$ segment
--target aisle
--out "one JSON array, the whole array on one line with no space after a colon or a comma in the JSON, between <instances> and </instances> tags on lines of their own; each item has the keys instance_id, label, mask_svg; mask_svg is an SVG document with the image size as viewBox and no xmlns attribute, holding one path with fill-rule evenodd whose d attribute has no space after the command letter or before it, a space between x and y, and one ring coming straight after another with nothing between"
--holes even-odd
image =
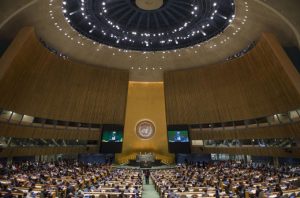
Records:
<instances>
[{"instance_id":1,"label":"aisle","mask_svg":"<svg viewBox=\"0 0 300 198\"><path fill-rule=\"evenodd\" d=\"M142 198L159 198L159 194L156 192L155 188L151 179L150 180L150 181L148 185L145 184L145 180L143 183L143 189Z\"/></svg>"}]
</instances>

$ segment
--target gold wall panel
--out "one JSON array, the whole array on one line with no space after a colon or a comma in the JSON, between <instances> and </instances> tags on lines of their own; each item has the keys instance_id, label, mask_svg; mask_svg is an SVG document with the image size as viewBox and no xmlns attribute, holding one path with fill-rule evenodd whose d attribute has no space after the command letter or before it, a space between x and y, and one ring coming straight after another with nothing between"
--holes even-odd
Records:
<instances>
[{"instance_id":1,"label":"gold wall panel","mask_svg":"<svg viewBox=\"0 0 300 198\"><path fill-rule=\"evenodd\" d=\"M163 83L147 83L129 82L128 94L127 99L127 106L125 119L124 136L122 154L118 154L116 158L119 163L124 163L131 159L135 159L136 154L140 152L151 152L155 153L157 158L167 163L172 163L174 159L173 155L169 154L168 150L167 131L165 108L164 88ZM137 123L142 120L148 120L152 121L155 126L155 133L153 137L147 140L144 140L137 135L135 130Z\"/></svg>"},{"instance_id":2,"label":"gold wall panel","mask_svg":"<svg viewBox=\"0 0 300 198\"><path fill-rule=\"evenodd\" d=\"M127 90L129 76L129 72L125 70L111 69L100 67L95 67L75 62L69 59L64 59L52 53L40 43L32 27L25 27L19 33L13 42L0 59L0 107L9 110L22 114L51 119L67 121L107 124L124 124Z\"/></svg>"},{"instance_id":3,"label":"gold wall panel","mask_svg":"<svg viewBox=\"0 0 300 198\"><path fill-rule=\"evenodd\" d=\"M300 78L299 74L273 34L264 33L253 50L242 57L222 63L184 70L176 71L166 71L164 77L166 101L167 121L168 124L188 124L211 123L250 119L265 116L269 116L276 113L285 112L299 108L300 104Z\"/></svg>"}]
</instances>

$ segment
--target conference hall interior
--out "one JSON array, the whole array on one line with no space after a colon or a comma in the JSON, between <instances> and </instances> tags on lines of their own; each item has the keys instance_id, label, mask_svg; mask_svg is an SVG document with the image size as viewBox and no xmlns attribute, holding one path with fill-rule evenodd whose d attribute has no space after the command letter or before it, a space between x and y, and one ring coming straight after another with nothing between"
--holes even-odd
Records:
<instances>
[{"instance_id":1,"label":"conference hall interior","mask_svg":"<svg viewBox=\"0 0 300 198\"><path fill-rule=\"evenodd\" d=\"M11 198L237 198L291 198L300 197L300 26L300 0L0 0L0 197Z\"/></svg>"}]
</instances>

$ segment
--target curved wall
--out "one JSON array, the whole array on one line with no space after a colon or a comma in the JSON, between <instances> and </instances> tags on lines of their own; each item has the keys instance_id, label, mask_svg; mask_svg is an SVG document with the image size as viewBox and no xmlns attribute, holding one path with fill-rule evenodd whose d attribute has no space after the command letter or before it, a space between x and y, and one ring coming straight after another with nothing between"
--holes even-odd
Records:
<instances>
[{"instance_id":1,"label":"curved wall","mask_svg":"<svg viewBox=\"0 0 300 198\"><path fill-rule=\"evenodd\" d=\"M50 147L46 148L30 147L21 147L17 148L10 148L4 149L1 153L1 157L9 157L28 156L38 156L43 155L64 154L68 154L81 153L79 154L88 153L98 153L99 149L99 147Z\"/></svg>"},{"instance_id":2,"label":"curved wall","mask_svg":"<svg viewBox=\"0 0 300 198\"><path fill-rule=\"evenodd\" d=\"M0 123L0 136L2 137L6 137L11 138L9 137L18 138L24 138L24 139L28 138L41 139L53 139L58 140L56 139L67 140L93 140L98 141L100 136L101 138L101 134L100 130L96 131L86 130L76 130L58 129L42 128L30 126L11 125L3 123Z\"/></svg>"},{"instance_id":3,"label":"curved wall","mask_svg":"<svg viewBox=\"0 0 300 198\"><path fill-rule=\"evenodd\" d=\"M45 48L41 44L36 37L34 29L29 26L21 30L9 48L1 58L0 67L0 107L25 114L51 119L79 122L106 124L124 124L126 101L127 94L129 73L125 70L109 69L90 66L73 62L70 60L65 60L51 53Z\"/></svg>"},{"instance_id":4,"label":"curved wall","mask_svg":"<svg viewBox=\"0 0 300 198\"><path fill-rule=\"evenodd\" d=\"M286 112L292 109L297 109L300 105L300 79L298 73L276 39L272 34L264 33L254 49L244 56L235 60L199 68L177 71L171 71L165 72L164 78L165 82L165 88L167 119L167 124L187 124L210 123L223 122L235 120L244 120L268 115L272 115L278 112Z\"/></svg>"},{"instance_id":5,"label":"curved wall","mask_svg":"<svg viewBox=\"0 0 300 198\"><path fill-rule=\"evenodd\" d=\"M240 140L247 139L254 139L252 138L261 139L272 139L288 138L300 140L300 132L299 134L300 126L300 122L279 125L275 126L262 127L252 128L238 129L226 130L206 131L202 131L199 129L191 129L190 132L190 136L192 140L225 140L236 139Z\"/></svg>"},{"instance_id":6,"label":"curved wall","mask_svg":"<svg viewBox=\"0 0 300 198\"><path fill-rule=\"evenodd\" d=\"M244 155L259 156L263 156L282 157L287 157L300 158L300 155L299 148L284 149L280 148L267 148L247 147L225 148L206 148L194 146L193 148L192 146L192 153L204 154L213 153L224 153L232 155L239 155L243 154Z\"/></svg>"}]
</instances>

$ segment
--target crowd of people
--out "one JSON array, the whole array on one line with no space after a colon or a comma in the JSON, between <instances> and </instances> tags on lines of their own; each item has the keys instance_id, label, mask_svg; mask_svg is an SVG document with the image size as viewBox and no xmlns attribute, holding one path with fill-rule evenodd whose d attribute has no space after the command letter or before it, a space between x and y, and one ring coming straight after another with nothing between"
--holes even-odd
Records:
<instances>
[{"instance_id":1,"label":"crowd of people","mask_svg":"<svg viewBox=\"0 0 300 198\"><path fill-rule=\"evenodd\" d=\"M106 164L99 165L95 164L84 164L74 161L58 161L60 162L51 163L31 162L7 164L7 165L0 164L0 197L60 197L108 197L132 197L136 198L141 197L142 189L142 172L136 170L118 169Z\"/></svg>"},{"instance_id":2,"label":"crowd of people","mask_svg":"<svg viewBox=\"0 0 300 198\"><path fill-rule=\"evenodd\" d=\"M283 166L279 168L264 164L242 163L228 161L226 162L202 163L191 165L182 165L178 166L174 169L159 170L151 172L151 176L155 184L156 190L159 192L161 197L175 198L180 197L240 197L285 197L296 197L300 196L299 180L298 179L300 169L296 167Z\"/></svg>"},{"instance_id":3,"label":"crowd of people","mask_svg":"<svg viewBox=\"0 0 300 198\"><path fill-rule=\"evenodd\" d=\"M165 169L155 170L123 169L114 167L109 164L85 164L74 161L58 161L56 162L30 162L6 164L0 164L0 197L42 197L65 197L69 198L74 197L82 198L87 197L129 197L138 198L142 196L143 186L143 177L145 180L145 185L149 184L149 179L152 179L156 189L161 197L174 198L193 197L239 197L243 198L282 197L300 197L300 167L282 166L277 168L268 164L260 164L236 162L231 161L189 164L183 164Z\"/></svg>"}]
</instances>

